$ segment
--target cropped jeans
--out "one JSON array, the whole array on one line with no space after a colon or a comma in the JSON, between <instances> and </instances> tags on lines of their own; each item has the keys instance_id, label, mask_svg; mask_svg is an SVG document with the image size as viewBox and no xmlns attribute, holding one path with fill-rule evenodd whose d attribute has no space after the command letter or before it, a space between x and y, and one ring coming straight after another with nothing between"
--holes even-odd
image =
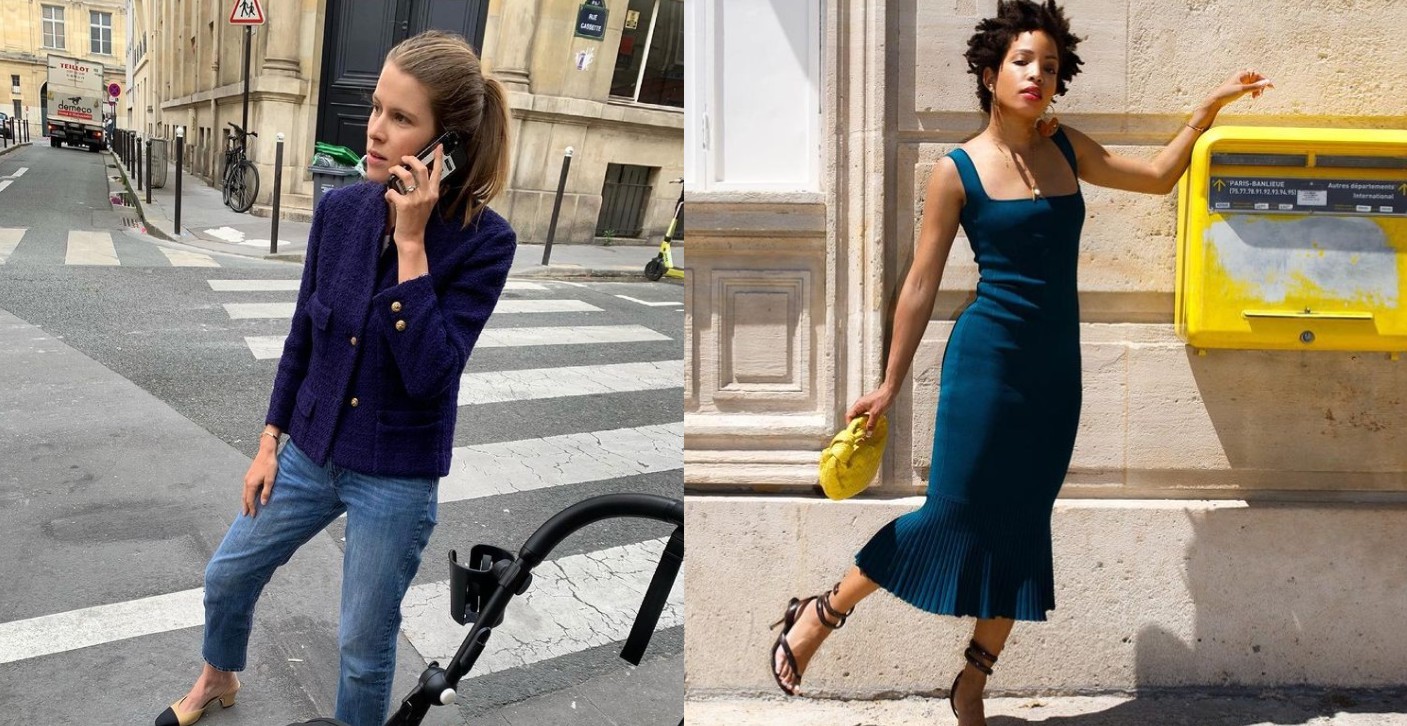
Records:
<instances>
[{"instance_id":1,"label":"cropped jeans","mask_svg":"<svg viewBox=\"0 0 1407 726\"><path fill-rule=\"evenodd\" d=\"M260 507L256 517L237 517L206 568L204 598L206 618L203 652L205 662L222 671L244 670L255 602L277 568L287 562L295 551L343 513L347 516L339 630L340 671L335 717L352 726L381 726L390 704L402 600L419 566L422 553L436 524L438 479L381 477L357 473L330 463L319 466L289 441L278 455L278 472L268 504Z\"/></svg>"}]
</instances>

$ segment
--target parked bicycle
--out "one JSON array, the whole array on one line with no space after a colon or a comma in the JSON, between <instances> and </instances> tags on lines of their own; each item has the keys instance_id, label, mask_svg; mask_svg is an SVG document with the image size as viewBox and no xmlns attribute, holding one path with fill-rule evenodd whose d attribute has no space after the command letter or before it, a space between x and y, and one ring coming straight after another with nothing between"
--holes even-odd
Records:
<instances>
[{"instance_id":1,"label":"parked bicycle","mask_svg":"<svg viewBox=\"0 0 1407 726\"><path fill-rule=\"evenodd\" d=\"M252 207L259 190L259 177L256 167L246 158L247 137L257 137L257 132L247 132L236 124L231 122L227 124L234 129L234 133L229 137L225 157L225 167L223 179L223 202L234 211L241 213L248 211Z\"/></svg>"}]
</instances>

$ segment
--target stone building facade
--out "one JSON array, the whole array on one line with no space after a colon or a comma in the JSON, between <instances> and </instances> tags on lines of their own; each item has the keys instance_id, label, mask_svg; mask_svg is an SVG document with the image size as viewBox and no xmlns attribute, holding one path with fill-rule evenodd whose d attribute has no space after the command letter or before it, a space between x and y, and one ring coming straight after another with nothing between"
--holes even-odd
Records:
<instances>
[{"instance_id":1,"label":"stone building facade","mask_svg":"<svg viewBox=\"0 0 1407 726\"><path fill-rule=\"evenodd\" d=\"M120 126L127 121L119 99L127 92L126 80L127 30L125 3L120 0L0 0L0 111L27 124L31 140L39 140L44 132L45 87L47 82L48 56L52 53L104 65L104 82L118 84L117 122Z\"/></svg>"},{"instance_id":2,"label":"stone building facade","mask_svg":"<svg viewBox=\"0 0 1407 726\"><path fill-rule=\"evenodd\" d=\"M275 133L286 134L283 206L311 210L313 194L310 166L315 141L338 143L363 154L365 118L383 55L398 39L432 27L460 33L479 45L485 68L506 83L513 112L513 166L510 185L494 206L508 217L526 243L544 240L566 147L574 150L556 237L557 243L658 235L667 226L678 190L668 182L682 176L683 0L602 0L599 32L578 33L584 5L566 0L379 0L354 4L347 0L263 0L266 23L252 32L249 127L259 134L248 151L263 181L255 209L261 211L272 189ZM192 172L217 184L229 122L240 123L243 113L243 30L229 24L231 0L130 0L133 32L131 119L139 133L171 139L176 126L185 128Z\"/></svg>"},{"instance_id":3,"label":"stone building facade","mask_svg":"<svg viewBox=\"0 0 1407 726\"><path fill-rule=\"evenodd\" d=\"M858 547L887 520L918 507L927 479L942 351L956 316L973 295L978 271L960 231L909 380L891 415L890 444L880 478L861 499L829 503L814 490L817 454L837 429L849 404L881 380L886 314L913 254L927 179L937 159L985 127L962 53L977 21L994 13L996 1L854 0L703 0L690 6L691 78L686 138L690 225L686 355L687 686L691 695L775 692L762 660L787 597L822 592L844 573ZM1148 196L1084 186L1087 214L1079 257L1084 406L1074 459L1053 518L1058 607L1044 626L1018 625L991 689L1011 692L1106 691L1183 686L1392 686L1407 672L1407 637L1397 626L1407 585L1407 367L1385 354L1244 350L1192 351L1174 333L1177 195ZM1174 135L1198 102L1240 67L1255 67L1276 82L1275 91L1225 108L1217 124L1402 129L1407 100L1389 90L1407 5L1360 3L1352 14L1306 0L1258 3L1067 0L1085 67L1058 103L1060 118L1118 153L1149 158ZM971 623L927 616L882 593L867 601L806 672L807 693L851 697L934 691L956 670Z\"/></svg>"}]
</instances>

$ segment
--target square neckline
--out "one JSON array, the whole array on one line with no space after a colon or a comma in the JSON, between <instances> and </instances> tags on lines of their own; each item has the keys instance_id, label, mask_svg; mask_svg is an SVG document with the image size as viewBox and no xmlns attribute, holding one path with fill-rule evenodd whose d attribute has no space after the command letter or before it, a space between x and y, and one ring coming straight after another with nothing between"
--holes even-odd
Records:
<instances>
[{"instance_id":1,"label":"square neckline","mask_svg":"<svg viewBox=\"0 0 1407 726\"><path fill-rule=\"evenodd\" d=\"M952 151L962 153L969 167L978 190L986 201L999 203L1014 202L1036 202L1042 200L1050 200L1074 198L1083 195L1077 166L1073 158L1073 149L1068 147L1069 142L1062 127L1051 137L1055 142L1070 166L1075 176L1077 189L1074 193L1059 195L1043 195L1032 198L1022 197L1006 199L999 199L991 197L987 191L975 164L966 150L959 147Z\"/></svg>"}]
</instances>

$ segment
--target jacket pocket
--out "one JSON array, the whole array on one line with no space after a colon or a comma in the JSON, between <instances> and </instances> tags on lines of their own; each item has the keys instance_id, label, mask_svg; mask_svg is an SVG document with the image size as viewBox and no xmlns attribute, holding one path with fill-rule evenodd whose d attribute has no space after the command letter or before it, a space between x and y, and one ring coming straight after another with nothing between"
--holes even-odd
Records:
<instances>
[{"instance_id":1,"label":"jacket pocket","mask_svg":"<svg viewBox=\"0 0 1407 726\"><path fill-rule=\"evenodd\" d=\"M296 398L296 407L298 412L306 419L311 420L316 406L316 397L312 392L307 379L305 379L299 388Z\"/></svg>"},{"instance_id":2,"label":"jacket pocket","mask_svg":"<svg viewBox=\"0 0 1407 726\"><path fill-rule=\"evenodd\" d=\"M374 463L377 472L384 474L415 475L438 471L441 451L441 418L437 411L380 411L377 418Z\"/></svg>"},{"instance_id":3,"label":"jacket pocket","mask_svg":"<svg viewBox=\"0 0 1407 726\"><path fill-rule=\"evenodd\" d=\"M309 297L308 304L309 313L314 326L320 330L327 330L331 320L333 310L323 303L316 292Z\"/></svg>"}]
</instances>

